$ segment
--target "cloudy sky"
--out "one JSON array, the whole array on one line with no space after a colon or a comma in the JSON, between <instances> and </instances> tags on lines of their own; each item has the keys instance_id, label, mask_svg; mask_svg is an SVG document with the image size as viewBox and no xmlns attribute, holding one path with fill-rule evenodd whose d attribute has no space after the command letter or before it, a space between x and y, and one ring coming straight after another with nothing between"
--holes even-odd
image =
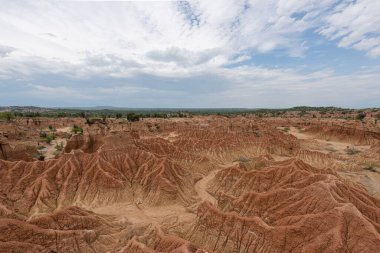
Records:
<instances>
[{"instance_id":1,"label":"cloudy sky","mask_svg":"<svg viewBox=\"0 0 380 253\"><path fill-rule=\"evenodd\" d=\"M287 107L299 105L324 106L359 107L380 107L380 0L217 0L148 2L144 1L38 1L0 0L0 105L74 106L173 107Z\"/></svg>"}]
</instances>

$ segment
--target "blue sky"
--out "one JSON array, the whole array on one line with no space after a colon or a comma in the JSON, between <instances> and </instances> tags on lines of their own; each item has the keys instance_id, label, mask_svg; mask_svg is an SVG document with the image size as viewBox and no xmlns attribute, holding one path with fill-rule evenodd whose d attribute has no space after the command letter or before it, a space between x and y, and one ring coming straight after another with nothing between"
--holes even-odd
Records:
<instances>
[{"instance_id":1,"label":"blue sky","mask_svg":"<svg viewBox=\"0 0 380 253\"><path fill-rule=\"evenodd\" d=\"M321 106L361 107L380 107L380 1L366 0L308 0L300 1L284 0L154 1L4 1L0 1L0 105L73 106L92 106L103 105L133 107L244 107L250 108L265 107L287 107L300 105Z\"/></svg>"}]
</instances>

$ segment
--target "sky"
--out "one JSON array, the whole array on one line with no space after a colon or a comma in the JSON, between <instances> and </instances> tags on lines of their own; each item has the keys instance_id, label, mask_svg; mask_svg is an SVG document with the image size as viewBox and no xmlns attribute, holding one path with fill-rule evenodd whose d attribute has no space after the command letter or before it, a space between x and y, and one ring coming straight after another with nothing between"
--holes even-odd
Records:
<instances>
[{"instance_id":1,"label":"sky","mask_svg":"<svg viewBox=\"0 0 380 253\"><path fill-rule=\"evenodd\" d=\"M0 0L0 105L28 105L54 107L103 106L146 108L280 108L304 105L313 106L334 106L354 108L380 107L380 0L257 0L139 1L44 1Z\"/></svg>"}]
</instances>

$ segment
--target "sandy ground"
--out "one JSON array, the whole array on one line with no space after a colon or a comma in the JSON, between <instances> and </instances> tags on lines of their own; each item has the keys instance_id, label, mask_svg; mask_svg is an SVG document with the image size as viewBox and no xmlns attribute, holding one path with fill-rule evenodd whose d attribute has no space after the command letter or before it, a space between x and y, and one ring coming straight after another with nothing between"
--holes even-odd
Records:
<instances>
[{"instance_id":1,"label":"sandy ground","mask_svg":"<svg viewBox=\"0 0 380 253\"><path fill-rule=\"evenodd\" d=\"M306 133L301 132L300 130L294 127L290 127L288 133L292 135L301 140L311 140L315 141L323 148L322 150L318 149L318 151L324 153L328 153L335 152L341 154L346 154L347 147L353 147L357 150L361 152L368 150L371 146L369 145L358 146L351 143L334 141L329 141L322 139L315 138L313 135Z\"/></svg>"},{"instance_id":2,"label":"sandy ground","mask_svg":"<svg viewBox=\"0 0 380 253\"><path fill-rule=\"evenodd\" d=\"M162 136L158 136L164 139L170 141L168 142L172 142L176 140L176 139L179 135L178 133L174 132L170 132L170 134L168 135Z\"/></svg>"},{"instance_id":3,"label":"sandy ground","mask_svg":"<svg viewBox=\"0 0 380 253\"><path fill-rule=\"evenodd\" d=\"M271 155L275 161L284 161L289 159L292 157L284 156L271 154L273 155Z\"/></svg>"},{"instance_id":4,"label":"sandy ground","mask_svg":"<svg viewBox=\"0 0 380 253\"><path fill-rule=\"evenodd\" d=\"M124 202L100 207L91 210L99 214L110 215L116 216L120 223L125 223L137 225L150 225L157 226L163 223L177 223L190 222L195 219L196 215L190 212L183 206L179 204L148 207L143 204L139 205L131 202Z\"/></svg>"},{"instance_id":5,"label":"sandy ground","mask_svg":"<svg viewBox=\"0 0 380 253\"><path fill-rule=\"evenodd\" d=\"M380 173L378 172L365 171L361 171L359 172L338 172L339 175L347 179L364 186L370 195L377 198L380 198Z\"/></svg>"},{"instance_id":6,"label":"sandy ground","mask_svg":"<svg viewBox=\"0 0 380 253\"><path fill-rule=\"evenodd\" d=\"M150 207L143 204L138 204L131 202L124 202L106 206L99 207L92 210L93 211L100 214L116 216L119 222L123 224L144 225L148 225L159 226L165 224L165 226L173 224L173 226L176 224L191 223L196 218L196 214L189 211L189 209L180 204L158 206ZM207 200L215 205L217 204L217 200L207 192L208 185L215 176L218 170L214 170L200 180L195 185L195 189L197 193L196 199L199 199L198 203Z\"/></svg>"},{"instance_id":7,"label":"sandy ground","mask_svg":"<svg viewBox=\"0 0 380 253\"><path fill-rule=\"evenodd\" d=\"M201 201L208 201L215 205L217 205L217 200L211 195L207 192L207 188L210 181L212 181L216 174L217 174L218 170L213 170L215 171L212 171L206 176L200 180L195 184L195 189Z\"/></svg>"},{"instance_id":8,"label":"sandy ground","mask_svg":"<svg viewBox=\"0 0 380 253\"><path fill-rule=\"evenodd\" d=\"M57 151L56 146L62 144L63 146L63 150L66 145L67 141L65 138L58 138L57 136L57 138L50 143L50 144L45 143L41 144L46 148L44 150L45 160L48 160L55 159L56 153ZM62 127L64 128L60 128L56 129L56 132L61 132L70 133L72 128L73 127Z\"/></svg>"},{"instance_id":9,"label":"sandy ground","mask_svg":"<svg viewBox=\"0 0 380 253\"><path fill-rule=\"evenodd\" d=\"M56 131L58 132L62 132L71 133L72 127L64 127L62 128L57 128Z\"/></svg>"},{"instance_id":10,"label":"sandy ground","mask_svg":"<svg viewBox=\"0 0 380 253\"><path fill-rule=\"evenodd\" d=\"M324 153L330 153L334 152L344 157L348 157L350 156L346 153L347 147L353 147L360 152L364 152L370 148L370 146L357 146L351 143L344 142L330 141L315 138L314 136L306 133L301 132L300 130L294 127L290 127L288 133L292 135L301 140L310 141L310 140L315 141L319 144L318 146L323 148L325 150L316 150ZM380 172L375 172L364 170L360 171L352 172L338 172L339 175L344 178L359 184L363 186L367 190L369 194L375 197L380 198ZM280 160L283 158L275 158L275 160Z\"/></svg>"}]
</instances>

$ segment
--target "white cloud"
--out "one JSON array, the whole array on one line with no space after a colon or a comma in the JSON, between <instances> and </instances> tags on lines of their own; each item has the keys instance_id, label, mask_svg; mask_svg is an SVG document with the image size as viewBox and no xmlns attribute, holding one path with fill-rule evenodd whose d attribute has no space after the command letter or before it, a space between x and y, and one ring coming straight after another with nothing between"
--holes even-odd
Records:
<instances>
[{"instance_id":1,"label":"white cloud","mask_svg":"<svg viewBox=\"0 0 380 253\"><path fill-rule=\"evenodd\" d=\"M15 50L13 48L8 46L4 46L0 45L0 59L1 57L5 57L7 56L13 51Z\"/></svg>"},{"instance_id":2,"label":"white cloud","mask_svg":"<svg viewBox=\"0 0 380 253\"><path fill-rule=\"evenodd\" d=\"M57 2L45 1L13 1L4 3L0 12L0 43L5 46L10 46L16 50L12 54L16 61L22 61L22 57L41 57L45 59L63 61L73 64L86 64L90 55L114 55L125 61L143 65L148 68L154 69L160 59L164 62L180 67L204 64L206 69L210 64L221 66L232 62L239 56L249 51L267 53L277 49L286 50L290 56L300 57L307 51L308 46L303 35L304 30L320 28L320 33L330 39L339 39L339 45L367 51L376 57L378 50L379 38L367 34L379 33L379 2L363 0L353 4L339 4L332 13L331 7L340 0L315 0L299 1L277 0L242 0L204 1L195 0L190 2L177 1L155 2L135 2L61 1Z\"/></svg>"},{"instance_id":3,"label":"white cloud","mask_svg":"<svg viewBox=\"0 0 380 253\"><path fill-rule=\"evenodd\" d=\"M372 56L380 56L380 1L366 0L359 0L355 1L345 1L336 7L334 13L326 17L326 25L319 30L321 34L332 40L338 40L338 44L340 47L353 48L367 52Z\"/></svg>"},{"instance_id":4,"label":"white cloud","mask_svg":"<svg viewBox=\"0 0 380 253\"><path fill-rule=\"evenodd\" d=\"M0 13L0 42L5 45L9 45L17 49L17 56L37 56L49 59L57 59L73 63L80 63L87 54L112 54L122 58L146 64L151 64L145 55L151 51L160 52L174 49L191 54L193 58L201 58L195 54L201 55L210 50L219 51L217 63L224 64L239 55L245 50L250 49L262 52L269 52L280 47L294 52L303 42L299 33L313 26L316 13L321 11L334 2L333 0L315 1L243 1L226 0L220 1L164 2L58 2L40 1L4 2ZM298 20L291 16L301 12L305 12L310 15ZM193 63L198 64L198 60Z\"/></svg>"},{"instance_id":5,"label":"white cloud","mask_svg":"<svg viewBox=\"0 0 380 253\"><path fill-rule=\"evenodd\" d=\"M236 106L243 105L247 107L289 107L299 105L330 106L357 107L362 107L379 106L380 90L378 83L380 76L380 68L371 68L366 70L348 74L339 74L329 69L324 70L307 74L300 73L291 69L286 70L282 69L277 70L258 68L245 67L233 72L222 73L233 82L234 86L214 94L213 99L216 106L223 106L224 102L231 106Z\"/></svg>"},{"instance_id":6,"label":"white cloud","mask_svg":"<svg viewBox=\"0 0 380 253\"><path fill-rule=\"evenodd\" d=\"M66 86L64 86L52 87L48 85L34 84L29 83L26 86L28 90L25 93L25 95L29 95L34 97L35 98L41 99L45 101L56 101L57 99L68 98L72 99L73 100L94 100L98 99L98 96L94 96L83 93L78 89L70 88Z\"/></svg>"},{"instance_id":7,"label":"white cloud","mask_svg":"<svg viewBox=\"0 0 380 253\"><path fill-rule=\"evenodd\" d=\"M206 101L203 105L213 106L212 102L221 107L224 100L226 105L259 106L258 102L280 104L288 94L292 102L303 103L311 91L320 92L327 90L338 92L342 88L339 82L347 83L347 97L358 97L358 85L372 86L378 76L356 72L345 76L335 73L333 69L305 73L289 68L277 69L275 61L271 67L259 67L254 64L257 55L278 52L291 57L303 57L310 49L311 44L304 32L316 32L328 39L336 42L338 46L363 51L374 57L380 56L380 11L379 1L315 0L294 1L288 0L222 0L216 1L196 0L188 2L168 1L163 2L95 1L4 1L0 10L0 80L21 78L35 86L25 86L33 97L51 97L77 101L111 98L131 94L154 105L158 98L151 101L146 97L159 94L164 104L186 103L185 99L175 99L171 96L195 94ZM39 81L40 76L52 76L63 81L57 84L55 79ZM94 80L108 78L104 83L100 84ZM322 94L311 97L324 101ZM75 87L75 82L85 87ZM379 95L377 89L371 96ZM225 67L237 64L233 69ZM87 95L81 97L80 92Z\"/></svg>"}]
</instances>

